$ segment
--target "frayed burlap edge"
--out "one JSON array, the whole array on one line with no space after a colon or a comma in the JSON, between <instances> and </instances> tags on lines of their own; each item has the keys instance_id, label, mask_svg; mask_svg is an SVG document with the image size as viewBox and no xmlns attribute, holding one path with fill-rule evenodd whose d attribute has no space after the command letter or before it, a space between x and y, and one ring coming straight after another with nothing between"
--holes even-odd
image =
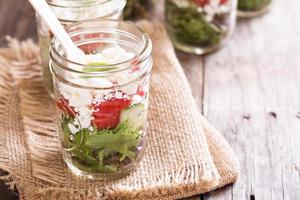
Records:
<instances>
[{"instance_id":1,"label":"frayed burlap edge","mask_svg":"<svg viewBox=\"0 0 300 200\"><path fill-rule=\"evenodd\" d=\"M6 71L7 64L4 62L5 60L0 54L0 70L4 72L0 77L0 95L1 93L0 100L0 152L4 152L0 154L0 168L5 170L8 174L2 175L0 179L6 181L7 184L10 185L10 189L13 189L15 184L14 183L11 175L12 170L12 166L10 164L9 156L9 152L7 144L9 139L8 138L8 131L9 125L6 118L9 112L9 108L7 106L11 98L11 91L14 88L13 81L12 77L10 73Z\"/></svg>"}]
</instances>

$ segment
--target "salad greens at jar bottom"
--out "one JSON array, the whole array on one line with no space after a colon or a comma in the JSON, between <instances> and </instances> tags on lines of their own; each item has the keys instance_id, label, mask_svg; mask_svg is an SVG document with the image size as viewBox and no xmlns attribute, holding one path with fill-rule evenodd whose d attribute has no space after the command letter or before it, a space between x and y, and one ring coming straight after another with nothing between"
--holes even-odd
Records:
<instances>
[{"instance_id":1,"label":"salad greens at jar bottom","mask_svg":"<svg viewBox=\"0 0 300 200\"><path fill-rule=\"evenodd\" d=\"M134 105L131 107L122 111L120 122L115 128L98 128L95 126L107 126L103 123L112 123L110 122L104 122L101 124L95 124L101 122L94 121L95 125L92 130L87 128L81 129L74 134L69 127L74 127L78 126L74 117L68 115L62 114L61 119L61 130L63 134L64 146L71 155L71 163L84 172L93 173L115 173L122 167L128 165L137 159L139 151L138 147L143 144L141 142L141 137L143 134L143 127L145 118L144 111L144 105L140 104L141 105ZM132 112L139 112L140 118L133 119L129 119ZM133 123L132 120L138 120ZM103 119L107 121L111 119Z\"/></svg>"},{"instance_id":2,"label":"salad greens at jar bottom","mask_svg":"<svg viewBox=\"0 0 300 200\"><path fill-rule=\"evenodd\" d=\"M192 49L197 48L202 49L202 53L217 49L228 36L234 27L235 21L230 21L235 19L231 15L235 13L232 8L232 1L228 0L166 0L165 12L166 16L167 28L176 47L184 51L187 47ZM180 47L184 45L184 49Z\"/></svg>"},{"instance_id":3,"label":"salad greens at jar bottom","mask_svg":"<svg viewBox=\"0 0 300 200\"><path fill-rule=\"evenodd\" d=\"M146 128L148 97L149 75L140 80L117 89L103 90L92 90L76 88L65 84L55 79L55 90L59 93L56 97L56 104L60 114L59 121L62 145L64 149L64 157L67 163L75 167L82 172L78 173L82 175L90 173L107 175L108 174L123 174L132 169L141 156L145 147ZM81 81L90 85L95 81L84 76ZM127 74L112 77L116 80L124 79ZM88 68L84 66L83 70L88 69L88 71L97 70L91 64Z\"/></svg>"},{"instance_id":4,"label":"salad greens at jar bottom","mask_svg":"<svg viewBox=\"0 0 300 200\"><path fill-rule=\"evenodd\" d=\"M271 2L273 0L239 0L238 3L238 9L241 11L257 11L263 9L268 6Z\"/></svg>"},{"instance_id":5,"label":"salad greens at jar bottom","mask_svg":"<svg viewBox=\"0 0 300 200\"><path fill-rule=\"evenodd\" d=\"M96 174L99 173L104 175L111 174L123 174L132 169L142 155L144 148L147 116L148 76L143 81L136 83L138 90L131 94L118 91L112 91L103 96L101 91L90 91L83 93L74 89L70 93L71 87L59 82L55 82L55 88L61 91L56 102L60 115L59 120L61 141L64 149L64 157L67 163L80 170L80 175L92 173ZM84 98L88 98L80 102L79 100ZM87 97L88 93L91 97Z\"/></svg>"}]
</instances>

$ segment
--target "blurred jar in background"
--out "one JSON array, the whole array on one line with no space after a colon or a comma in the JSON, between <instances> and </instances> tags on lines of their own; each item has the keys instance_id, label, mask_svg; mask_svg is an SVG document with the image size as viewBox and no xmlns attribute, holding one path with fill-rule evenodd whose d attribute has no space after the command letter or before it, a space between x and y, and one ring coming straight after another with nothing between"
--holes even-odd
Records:
<instances>
[{"instance_id":1,"label":"blurred jar in background","mask_svg":"<svg viewBox=\"0 0 300 200\"><path fill-rule=\"evenodd\" d=\"M127 0L90 0L86 1L70 0L47 0L48 3L61 23L66 26L72 23L81 21L85 20L98 19L118 19L122 18L122 12ZM50 42L53 35L52 34L43 20L37 15L36 17L37 19L39 42L40 50L42 62L42 68L43 76L45 87L50 96L53 98L53 88L52 77L51 73L49 69L49 52Z\"/></svg>"},{"instance_id":2,"label":"blurred jar in background","mask_svg":"<svg viewBox=\"0 0 300 200\"><path fill-rule=\"evenodd\" d=\"M253 17L258 16L267 12L270 7L272 0L238 0L238 16L241 17Z\"/></svg>"},{"instance_id":3,"label":"blurred jar in background","mask_svg":"<svg viewBox=\"0 0 300 200\"><path fill-rule=\"evenodd\" d=\"M211 52L216 50L226 43L233 31L236 23L236 12L237 0L166 0L165 4L166 26L169 34L176 48L183 51L200 55Z\"/></svg>"},{"instance_id":4,"label":"blurred jar in background","mask_svg":"<svg viewBox=\"0 0 300 200\"><path fill-rule=\"evenodd\" d=\"M145 18L149 17L154 5L154 0L127 0L126 7L125 5L124 11L124 15L123 15L125 20L132 20L141 18Z\"/></svg>"}]
</instances>

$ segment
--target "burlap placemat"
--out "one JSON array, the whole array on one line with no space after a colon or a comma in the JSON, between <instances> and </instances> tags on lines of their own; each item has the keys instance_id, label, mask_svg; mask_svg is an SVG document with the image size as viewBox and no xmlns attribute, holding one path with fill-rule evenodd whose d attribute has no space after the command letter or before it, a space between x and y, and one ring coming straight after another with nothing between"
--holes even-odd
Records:
<instances>
[{"instance_id":1,"label":"burlap placemat","mask_svg":"<svg viewBox=\"0 0 300 200\"><path fill-rule=\"evenodd\" d=\"M0 168L9 172L9 176L5 177L12 186L16 186L20 194L21 199L173 199L191 196L209 191L233 182L238 178L238 165L234 154L226 141L198 112L187 81L163 26L159 23L142 22L138 25L143 27L153 40L153 52L154 66L152 75L151 86L148 147L144 158L138 168L129 176L119 179L105 182L79 179L69 172L60 155L56 125L54 121L55 107L47 95L42 83L41 73L39 63L39 55L37 46L31 41L21 42L10 40L8 48L0 48Z\"/></svg>"}]
</instances>

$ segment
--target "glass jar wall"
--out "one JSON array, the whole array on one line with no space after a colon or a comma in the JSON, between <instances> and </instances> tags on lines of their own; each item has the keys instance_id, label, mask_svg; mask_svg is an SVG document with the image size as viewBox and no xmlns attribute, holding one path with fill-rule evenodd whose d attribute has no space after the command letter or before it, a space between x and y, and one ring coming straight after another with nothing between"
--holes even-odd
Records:
<instances>
[{"instance_id":1,"label":"glass jar wall","mask_svg":"<svg viewBox=\"0 0 300 200\"><path fill-rule=\"evenodd\" d=\"M166 0L165 7L166 23L167 29L176 48L183 51L200 55L214 51L224 44L225 44L234 29L236 21L236 12L237 0Z\"/></svg>"},{"instance_id":2,"label":"glass jar wall","mask_svg":"<svg viewBox=\"0 0 300 200\"><path fill-rule=\"evenodd\" d=\"M261 15L268 11L269 8L272 2L272 0L238 0L238 16L241 17L253 17Z\"/></svg>"},{"instance_id":3,"label":"glass jar wall","mask_svg":"<svg viewBox=\"0 0 300 200\"><path fill-rule=\"evenodd\" d=\"M122 11L126 3L126 0L91 0L87 1L69 0L47 0L48 3L61 23L66 26L72 23L81 21L85 20L98 19L120 19L122 16ZM37 19L39 40L39 44L41 53L42 65L42 69L44 81L45 86L49 94L53 97L53 92L52 79L51 74L49 70L49 52L50 42L53 35L45 24L37 14Z\"/></svg>"},{"instance_id":4,"label":"glass jar wall","mask_svg":"<svg viewBox=\"0 0 300 200\"><path fill-rule=\"evenodd\" d=\"M50 52L50 68L53 76L55 100L58 110L58 123L64 159L73 173L86 177L105 180L118 177L128 173L133 170L141 159L145 148L146 142L149 83L149 77L152 66L151 49L151 42L147 35L133 24L129 22L103 21L87 21L72 25L66 29L76 45L87 54L87 63L83 65L68 61L65 57L66 53L54 37Z\"/></svg>"}]
</instances>

